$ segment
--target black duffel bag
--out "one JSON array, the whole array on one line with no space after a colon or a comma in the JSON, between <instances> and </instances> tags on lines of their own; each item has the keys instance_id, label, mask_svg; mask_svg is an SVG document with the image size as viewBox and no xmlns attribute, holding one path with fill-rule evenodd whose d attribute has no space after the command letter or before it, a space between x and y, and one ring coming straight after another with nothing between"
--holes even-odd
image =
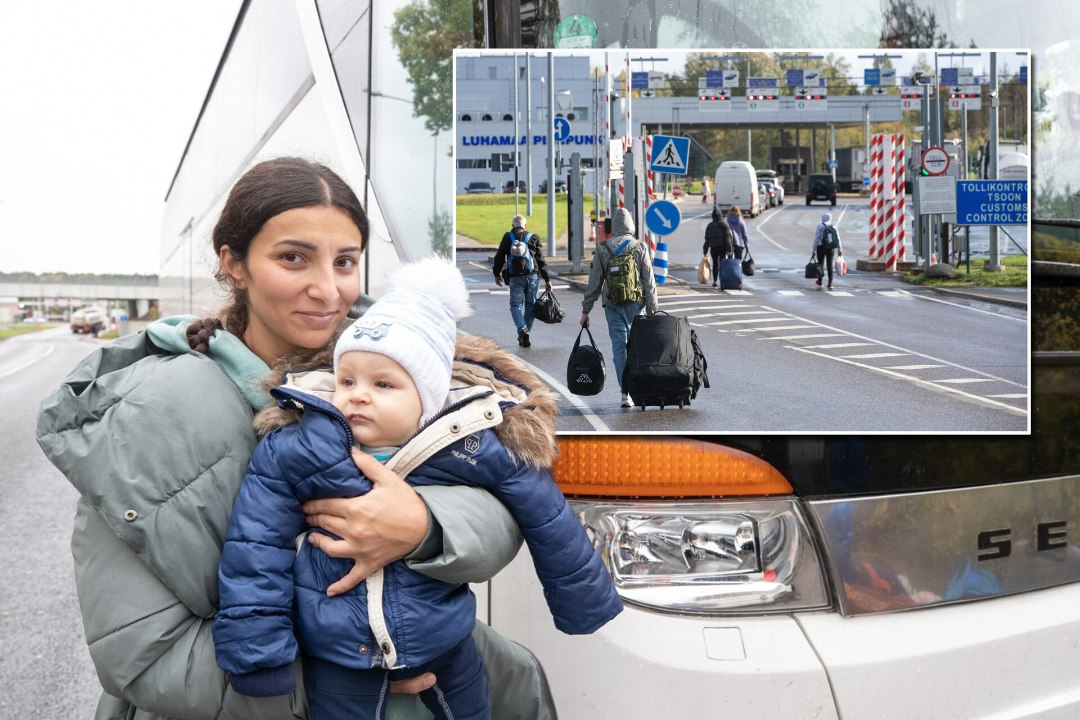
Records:
<instances>
[{"instance_id":1,"label":"black duffel bag","mask_svg":"<svg viewBox=\"0 0 1080 720\"><path fill-rule=\"evenodd\" d=\"M755 272L755 263L747 247L746 252L746 256L742 261L741 266L742 272L744 276L753 276Z\"/></svg>"},{"instance_id":2,"label":"black duffel bag","mask_svg":"<svg viewBox=\"0 0 1080 720\"><path fill-rule=\"evenodd\" d=\"M806 266L804 275L806 279L819 279L823 277L824 271L814 255L812 253L810 261Z\"/></svg>"},{"instance_id":3,"label":"black duffel bag","mask_svg":"<svg viewBox=\"0 0 1080 720\"><path fill-rule=\"evenodd\" d=\"M565 317L565 311L555 297L551 290L545 290L536 300L533 307L535 318L545 323L560 323Z\"/></svg>"},{"instance_id":4,"label":"black duffel bag","mask_svg":"<svg viewBox=\"0 0 1080 720\"><path fill-rule=\"evenodd\" d=\"M567 365L567 386L571 393L583 396L595 395L600 393L604 387L605 375L605 365L604 360L594 341L590 331L583 327L579 332ZM587 333L589 345L581 345L582 332Z\"/></svg>"}]
</instances>

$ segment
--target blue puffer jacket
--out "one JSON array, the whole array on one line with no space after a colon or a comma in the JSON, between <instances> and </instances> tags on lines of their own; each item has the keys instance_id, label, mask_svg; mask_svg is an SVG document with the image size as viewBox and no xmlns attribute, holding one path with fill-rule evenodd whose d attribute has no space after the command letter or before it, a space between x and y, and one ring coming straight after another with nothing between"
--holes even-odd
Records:
<instances>
[{"instance_id":1,"label":"blue puffer jacket","mask_svg":"<svg viewBox=\"0 0 1080 720\"><path fill-rule=\"evenodd\" d=\"M367 582L342 596L326 597L326 587L348 573L352 561L330 557L305 543L297 555L294 537L307 530L300 505L312 498L355 496L369 491L370 483L360 476L350 456L351 433L345 418L329 401L293 387L273 390L280 406L301 409L299 421L273 430L257 446L234 508L220 566L221 607L213 628L219 666L229 671L238 690L252 694L286 693L293 679L288 665L297 654L297 638L305 653L355 669L383 668L387 660L369 625ZM609 575L550 474L550 456L539 462L533 449L554 438L553 418L538 417L535 400L508 396L503 387L458 386L443 412L396 454L397 469L413 485L474 485L492 492L513 514L530 549L556 628L571 634L591 633L620 613L622 606ZM383 611L396 656L395 667L419 667L450 648L473 629L476 602L466 585L453 585L422 576L398 561L384 568ZM487 363L478 367L488 383L498 376ZM332 375L320 381L325 389L332 389ZM551 424L537 431L537 423Z\"/></svg>"}]
</instances>

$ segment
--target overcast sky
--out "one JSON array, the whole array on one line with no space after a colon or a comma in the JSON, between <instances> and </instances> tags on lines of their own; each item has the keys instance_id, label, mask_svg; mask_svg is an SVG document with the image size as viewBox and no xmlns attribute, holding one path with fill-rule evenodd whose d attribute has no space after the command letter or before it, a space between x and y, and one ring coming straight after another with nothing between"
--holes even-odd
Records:
<instances>
[{"instance_id":1,"label":"overcast sky","mask_svg":"<svg viewBox=\"0 0 1080 720\"><path fill-rule=\"evenodd\" d=\"M0 225L0 271L157 273L164 198L238 11L240 0L1 0L0 5Z\"/></svg>"}]
</instances>

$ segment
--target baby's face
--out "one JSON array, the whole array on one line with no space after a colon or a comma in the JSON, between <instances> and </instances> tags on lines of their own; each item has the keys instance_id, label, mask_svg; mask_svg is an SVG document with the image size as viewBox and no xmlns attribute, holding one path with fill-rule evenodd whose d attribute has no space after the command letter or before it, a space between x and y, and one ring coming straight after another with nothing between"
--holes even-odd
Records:
<instances>
[{"instance_id":1,"label":"baby's face","mask_svg":"<svg viewBox=\"0 0 1080 720\"><path fill-rule=\"evenodd\" d=\"M375 447L401 445L417 431L422 413L422 403L415 384L411 377L401 365L385 355L363 351L349 351L340 356L336 372L336 387L332 402L347 418L355 440L363 445Z\"/></svg>"}]
</instances>

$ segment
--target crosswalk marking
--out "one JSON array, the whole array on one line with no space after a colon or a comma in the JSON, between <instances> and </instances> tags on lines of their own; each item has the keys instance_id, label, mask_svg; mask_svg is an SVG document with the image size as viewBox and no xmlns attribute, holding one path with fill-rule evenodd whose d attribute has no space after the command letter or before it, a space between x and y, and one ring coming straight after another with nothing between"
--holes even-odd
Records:
<instances>
[{"instance_id":1,"label":"crosswalk marking","mask_svg":"<svg viewBox=\"0 0 1080 720\"><path fill-rule=\"evenodd\" d=\"M842 336L842 333L815 333L811 334L791 335L786 336L770 337L765 339L774 340L781 340L785 341L803 339L807 339ZM784 328L768 328L768 330L775 330L782 329ZM823 346L810 346L813 347L825 347Z\"/></svg>"},{"instance_id":2,"label":"crosswalk marking","mask_svg":"<svg viewBox=\"0 0 1080 720\"><path fill-rule=\"evenodd\" d=\"M700 293L693 298L682 296L675 302L661 301L664 310L687 317L696 328L711 328L714 332L737 335L759 334L757 339L782 342L788 350L804 352L903 379L921 386L964 396L1013 412L1028 414L1025 402L1031 398L1027 392L993 393L984 391L1008 389L992 384L997 383L1026 390L1023 385L976 370L945 362L933 357L892 345L887 342L850 332L793 314L790 310L769 307L767 298L774 295L811 298L815 291L768 289L733 291L720 294ZM833 296L876 295L893 298L912 298L906 291L864 291L831 291ZM974 376L934 379L940 372L927 374L918 371L942 370L947 368L952 372L971 372ZM886 364L877 361L908 357L917 362ZM843 354L847 349L856 349L853 354ZM984 393L977 393L974 387L981 387ZM859 347L870 351L857 352Z\"/></svg>"},{"instance_id":3,"label":"crosswalk marking","mask_svg":"<svg viewBox=\"0 0 1080 720\"><path fill-rule=\"evenodd\" d=\"M784 317L778 317L776 318L750 318L739 320L732 320L707 323L705 324L710 326L717 325L728 325L746 323L762 323L785 322L790 318Z\"/></svg>"},{"instance_id":4,"label":"crosswalk marking","mask_svg":"<svg viewBox=\"0 0 1080 720\"><path fill-rule=\"evenodd\" d=\"M801 324L799 325L776 326L767 328L748 328L748 331L757 332L769 332L783 330L793 330L814 329L818 329L819 326L808 324ZM842 333L833 333L833 335L842 335Z\"/></svg>"},{"instance_id":5,"label":"crosswalk marking","mask_svg":"<svg viewBox=\"0 0 1080 720\"><path fill-rule=\"evenodd\" d=\"M889 366L885 369L896 370L914 370L929 369L945 367L944 365L938 364L915 364L911 365L907 365Z\"/></svg>"},{"instance_id":6,"label":"crosswalk marking","mask_svg":"<svg viewBox=\"0 0 1080 720\"><path fill-rule=\"evenodd\" d=\"M888 357L896 357L909 355L908 353L884 352L882 353L872 353L852 355L847 355L841 356L847 359L876 359Z\"/></svg>"},{"instance_id":7,"label":"crosswalk marking","mask_svg":"<svg viewBox=\"0 0 1080 720\"><path fill-rule=\"evenodd\" d=\"M846 343L836 343L806 346L817 349L828 349L863 346L871 346L877 344L870 342L848 342Z\"/></svg>"},{"instance_id":8,"label":"crosswalk marking","mask_svg":"<svg viewBox=\"0 0 1080 720\"><path fill-rule=\"evenodd\" d=\"M728 317L750 315L759 315L776 314L776 311L770 310L744 310L746 311L724 312L710 313L698 315L688 315L687 318L691 320L709 317Z\"/></svg>"}]
</instances>

